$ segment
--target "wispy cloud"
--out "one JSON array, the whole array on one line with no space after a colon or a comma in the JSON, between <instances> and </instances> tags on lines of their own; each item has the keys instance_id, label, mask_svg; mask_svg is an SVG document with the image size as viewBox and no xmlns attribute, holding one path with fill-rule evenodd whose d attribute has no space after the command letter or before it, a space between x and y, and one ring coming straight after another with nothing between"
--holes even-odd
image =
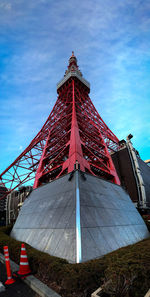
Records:
<instances>
[{"instance_id":1,"label":"wispy cloud","mask_svg":"<svg viewBox=\"0 0 150 297\"><path fill-rule=\"evenodd\" d=\"M11 1L3 0L0 4L0 59L1 63L0 82L0 99L1 149L3 153L0 160L3 169L8 165L7 161L20 153L20 147L25 148L44 123L54 104L57 96L56 91L56 84L62 77L66 68L69 56L73 49L77 56L80 68L84 76L91 82L91 99L102 117L119 138L125 138L128 133L134 133L134 143L144 159L149 159L149 150L144 148L149 145L149 125L150 93L149 89L150 81L150 49L150 5L149 0L142 1L138 0L113 1L109 0L104 1L100 0L67 1L63 0L55 1L41 0L33 1L17 0ZM7 150L9 150L10 158L7 158Z\"/></svg>"}]
</instances>

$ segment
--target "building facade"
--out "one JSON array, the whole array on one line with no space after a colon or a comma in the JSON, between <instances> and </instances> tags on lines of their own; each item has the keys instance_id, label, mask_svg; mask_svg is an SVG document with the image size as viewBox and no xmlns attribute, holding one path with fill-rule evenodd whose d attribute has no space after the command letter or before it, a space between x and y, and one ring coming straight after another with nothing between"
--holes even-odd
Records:
<instances>
[{"instance_id":1,"label":"building facade","mask_svg":"<svg viewBox=\"0 0 150 297\"><path fill-rule=\"evenodd\" d=\"M2 184L0 184L0 200L1 198L0 203L0 226L5 226L6 224L6 196L2 199L1 200L2 196L4 196L7 191L7 188Z\"/></svg>"},{"instance_id":2,"label":"building facade","mask_svg":"<svg viewBox=\"0 0 150 297\"><path fill-rule=\"evenodd\" d=\"M31 192L32 191L32 187L30 186L22 187L18 188L20 189L14 191L7 195L6 206L6 225L14 224L16 220L19 213L19 211L22 206L24 201L28 196Z\"/></svg>"}]
</instances>

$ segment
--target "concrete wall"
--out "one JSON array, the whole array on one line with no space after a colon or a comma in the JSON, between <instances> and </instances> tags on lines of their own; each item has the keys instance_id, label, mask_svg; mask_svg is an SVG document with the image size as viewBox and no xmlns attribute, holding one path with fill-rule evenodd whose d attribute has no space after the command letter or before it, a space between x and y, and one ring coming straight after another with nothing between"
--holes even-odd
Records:
<instances>
[{"instance_id":1,"label":"concrete wall","mask_svg":"<svg viewBox=\"0 0 150 297\"><path fill-rule=\"evenodd\" d=\"M27 242L32 246L51 255L57 256L66 259L72 263L82 262L102 256L123 246L129 245L148 237L149 233L141 217L137 211L127 193L119 186L99 178L87 174L81 175L80 171L75 171L71 180L69 180L70 175L64 176L33 191L25 201L12 231L11 236L21 241Z\"/></svg>"}]
</instances>

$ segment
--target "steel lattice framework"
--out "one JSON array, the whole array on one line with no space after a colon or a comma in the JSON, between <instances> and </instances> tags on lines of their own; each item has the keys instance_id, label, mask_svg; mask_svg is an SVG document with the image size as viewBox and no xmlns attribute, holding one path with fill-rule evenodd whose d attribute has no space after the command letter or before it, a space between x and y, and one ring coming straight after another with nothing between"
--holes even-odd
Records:
<instances>
[{"instance_id":1,"label":"steel lattice framework","mask_svg":"<svg viewBox=\"0 0 150 297\"><path fill-rule=\"evenodd\" d=\"M46 183L74 170L75 163L79 163L81 171L87 172L118 184L120 184L118 177L111 158L110 153L118 150L119 144L119 140L108 127L104 122L96 110L89 96L90 89L90 85L83 77L77 66L77 60L73 53L69 60L69 65L63 79L58 83L57 87L58 97L53 109L43 127L25 150L18 157L0 176L0 182L8 188L8 193L25 183L34 180L34 188Z\"/></svg>"}]
</instances>

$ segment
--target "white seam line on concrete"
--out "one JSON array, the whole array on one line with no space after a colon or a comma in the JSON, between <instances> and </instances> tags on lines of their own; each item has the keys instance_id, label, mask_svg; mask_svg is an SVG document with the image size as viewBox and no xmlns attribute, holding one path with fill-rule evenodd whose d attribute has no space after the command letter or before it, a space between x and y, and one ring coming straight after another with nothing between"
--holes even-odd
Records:
<instances>
[{"instance_id":1,"label":"white seam line on concrete","mask_svg":"<svg viewBox=\"0 0 150 297\"><path fill-rule=\"evenodd\" d=\"M79 190L78 175L78 171L76 171L76 255L77 263L80 263L82 258L81 245L81 231L80 214L80 194Z\"/></svg>"}]
</instances>

